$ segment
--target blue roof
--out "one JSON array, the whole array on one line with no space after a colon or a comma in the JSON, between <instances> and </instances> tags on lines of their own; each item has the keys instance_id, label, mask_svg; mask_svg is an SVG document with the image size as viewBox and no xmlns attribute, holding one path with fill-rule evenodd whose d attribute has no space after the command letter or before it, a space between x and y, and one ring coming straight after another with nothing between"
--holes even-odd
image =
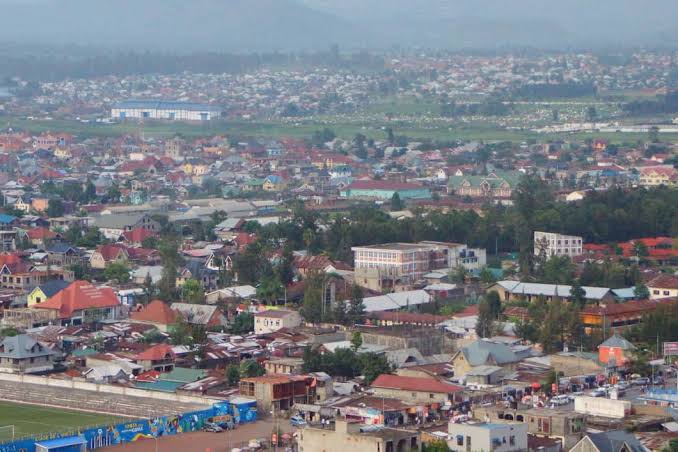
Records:
<instances>
[{"instance_id":1,"label":"blue roof","mask_svg":"<svg viewBox=\"0 0 678 452\"><path fill-rule=\"evenodd\" d=\"M45 296L50 297L54 295L64 289L70 285L70 283L63 280L55 279L47 282L38 286Z\"/></svg>"},{"instance_id":2,"label":"blue roof","mask_svg":"<svg viewBox=\"0 0 678 452\"><path fill-rule=\"evenodd\" d=\"M76 436L61 438L50 440L36 442L36 446L40 446L49 449L51 449L71 446L76 445L88 444L86 440L80 437Z\"/></svg>"},{"instance_id":3,"label":"blue roof","mask_svg":"<svg viewBox=\"0 0 678 452\"><path fill-rule=\"evenodd\" d=\"M158 380L153 382L135 382L135 387L139 389L143 389L147 390L172 393L176 392L177 388L187 383L185 382L178 382L162 380Z\"/></svg>"},{"instance_id":4,"label":"blue roof","mask_svg":"<svg viewBox=\"0 0 678 452\"><path fill-rule=\"evenodd\" d=\"M0 214L0 223L4 224L8 224L11 223L17 219L17 217L10 215L4 214Z\"/></svg>"},{"instance_id":5,"label":"blue roof","mask_svg":"<svg viewBox=\"0 0 678 452\"><path fill-rule=\"evenodd\" d=\"M123 109L147 109L170 110L183 110L207 112L221 112L221 108L205 104L187 102L160 100L153 100L133 99L116 103L112 108Z\"/></svg>"}]
</instances>

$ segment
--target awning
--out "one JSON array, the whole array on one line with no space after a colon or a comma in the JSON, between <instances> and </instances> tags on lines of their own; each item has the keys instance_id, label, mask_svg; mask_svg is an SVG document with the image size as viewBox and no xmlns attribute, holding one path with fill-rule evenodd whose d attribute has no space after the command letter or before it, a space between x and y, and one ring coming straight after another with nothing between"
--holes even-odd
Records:
<instances>
[{"instance_id":1,"label":"awning","mask_svg":"<svg viewBox=\"0 0 678 452\"><path fill-rule=\"evenodd\" d=\"M672 421L670 422L668 422L660 425L668 432L678 432L678 422Z\"/></svg>"},{"instance_id":2,"label":"awning","mask_svg":"<svg viewBox=\"0 0 678 452\"><path fill-rule=\"evenodd\" d=\"M299 411L318 413L320 413L321 407L318 405L308 404L294 403L293 408Z\"/></svg>"}]
</instances>

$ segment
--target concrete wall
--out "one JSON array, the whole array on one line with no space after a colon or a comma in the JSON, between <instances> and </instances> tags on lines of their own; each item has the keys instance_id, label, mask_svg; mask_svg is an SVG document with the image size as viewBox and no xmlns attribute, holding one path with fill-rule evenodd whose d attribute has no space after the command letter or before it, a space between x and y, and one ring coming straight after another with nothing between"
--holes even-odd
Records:
<instances>
[{"instance_id":1,"label":"concrete wall","mask_svg":"<svg viewBox=\"0 0 678 452\"><path fill-rule=\"evenodd\" d=\"M42 376L36 376L2 373L0 373L0 381L9 381L30 384L63 388L69 388L95 392L124 395L130 397L139 397L183 403L192 403L210 406L214 403L222 401L221 399L199 396L184 395L172 393L167 393L102 384L98 384L80 381L58 379Z\"/></svg>"},{"instance_id":2,"label":"concrete wall","mask_svg":"<svg viewBox=\"0 0 678 452\"><path fill-rule=\"evenodd\" d=\"M632 406L630 401L606 399L607 398L597 398L585 396L575 397L575 412L590 415L613 418L623 418L631 412L631 408Z\"/></svg>"}]
</instances>

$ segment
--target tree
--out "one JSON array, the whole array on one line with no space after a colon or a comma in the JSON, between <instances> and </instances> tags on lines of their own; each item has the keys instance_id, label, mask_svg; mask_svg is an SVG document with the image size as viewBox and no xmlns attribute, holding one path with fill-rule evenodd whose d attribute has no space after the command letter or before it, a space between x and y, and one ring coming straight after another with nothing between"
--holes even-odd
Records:
<instances>
[{"instance_id":1,"label":"tree","mask_svg":"<svg viewBox=\"0 0 678 452\"><path fill-rule=\"evenodd\" d=\"M378 355L374 353L363 353L359 355L359 360L362 370L362 374L365 378L365 384L370 385L379 375L391 373L393 369L384 355Z\"/></svg>"},{"instance_id":2,"label":"tree","mask_svg":"<svg viewBox=\"0 0 678 452\"><path fill-rule=\"evenodd\" d=\"M585 117L586 115L586 121L589 122L596 122L598 118L598 114L595 106L591 105L592 106L587 107Z\"/></svg>"},{"instance_id":3,"label":"tree","mask_svg":"<svg viewBox=\"0 0 678 452\"><path fill-rule=\"evenodd\" d=\"M266 373L265 369L260 363L253 359L246 359L241 362L240 367L240 378L248 378L261 376Z\"/></svg>"},{"instance_id":4,"label":"tree","mask_svg":"<svg viewBox=\"0 0 678 452\"><path fill-rule=\"evenodd\" d=\"M586 305L586 293L582 286L579 278L575 278L573 282L571 287L570 294L570 301L582 309Z\"/></svg>"},{"instance_id":5,"label":"tree","mask_svg":"<svg viewBox=\"0 0 678 452\"><path fill-rule=\"evenodd\" d=\"M141 243L141 247L148 249L157 249L157 248L159 244L159 240L157 237L153 236L149 236L149 237L144 238Z\"/></svg>"},{"instance_id":6,"label":"tree","mask_svg":"<svg viewBox=\"0 0 678 452\"><path fill-rule=\"evenodd\" d=\"M318 349L310 347L305 347L303 354L303 360L302 369L305 373L321 371L322 367L322 355Z\"/></svg>"},{"instance_id":7,"label":"tree","mask_svg":"<svg viewBox=\"0 0 678 452\"><path fill-rule=\"evenodd\" d=\"M489 302L483 298L479 304L479 313L475 329L478 336L482 338L488 338L494 336L495 324L495 316Z\"/></svg>"},{"instance_id":8,"label":"tree","mask_svg":"<svg viewBox=\"0 0 678 452\"><path fill-rule=\"evenodd\" d=\"M269 275L262 278L256 290L257 296L260 300L268 304L276 304L283 296L284 292L284 288L279 279L273 275Z\"/></svg>"},{"instance_id":9,"label":"tree","mask_svg":"<svg viewBox=\"0 0 678 452\"><path fill-rule=\"evenodd\" d=\"M496 279L494 275L489 269L486 265L481 270L479 274L479 277L482 283L489 285L492 284L496 282Z\"/></svg>"},{"instance_id":10,"label":"tree","mask_svg":"<svg viewBox=\"0 0 678 452\"><path fill-rule=\"evenodd\" d=\"M253 314L247 312L243 312L235 316L229 326L230 333L235 334L244 334L249 333L254 331L254 319Z\"/></svg>"},{"instance_id":11,"label":"tree","mask_svg":"<svg viewBox=\"0 0 678 452\"><path fill-rule=\"evenodd\" d=\"M323 319L323 295L322 291L323 287L323 279L322 275L313 275L307 280L302 303L301 314L308 323L320 323Z\"/></svg>"},{"instance_id":12,"label":"tree","mask_svg":"<svg viewBox=\"0 0 678 452\"><path fill-rule=\"evenodd\" d=\"M430 441L422 444L422 452L452 452L445 441L441 439L441 440Z\"/></svg>"},{"instance_id":13,"label":"tree","mask_svg":"<svg viewBox=\"0 0 678 452\"><path fill-rule=\"evenodd\" d=\"M468 272L465 267L461 266L463 265L458 265L451 273L449 276L452 281L458 284L462 284L465 283Z\"/></svg>"},{"instance_id":14,"label":"tree","mask_svg":"<svg viewBox=\"0 0 678 452\"><path fill-rule=\"evenodd\" d=\"M633 246L634 254L637 258L641 259L646 257L650 254L649 253L648 249L645 243L640 240L637 240L633 242Z\"/></svg>"},{"instance_id":15,"label":"tree","mask_svg":"<svg viewBox=\"0 0 678 452\"><path fill-rule=\"evenodd\" d=\"M228 386L232 387L237 385L240 379L240 368L236 365L232 364L227 367L225 374L225 379Z\"/></svg>"},{"instance_id":16,"label":"tree","mask_svg":"<svg viewBox=\"0 0 678 452\"><path fill-rule=\"evenodd\" d=\"M205 304L205 292L201 284L198 280L192 278L185 281L181 288L182 297L187 303L198 304Z\"/></svg>"},{"instance_id":17,"label":"tree","mask_svg":"<svg viewBox=\"0 0 678 452\"><path fill-rule=\"evenodd\" d=\"M181 262L181 257L178 250L178 240L174 237L165 237L160 241L158 249L163 267L162 272L162 276L158 284L161 298L168 301L176 299L176 286L177 270L178 266Z\"/></svg>"},{"instance_id":18,"label":"tree","mask_svg":"<svg viewBox=\"0 0 678 452\"><path fill-rule=\"evenodd\" d=\"M54 198L48 201L48 206L46 212L48 216L53 218L56 217L60 217L64 215L65 209L64 205L62 200Z\"/></svg>"},{"instance_id":19,"label":"tree","mask_svg":"<svg viewBox=\"0 0 678 452\"><path fill-rule=\"evenodd\" d=\"M648 288L644 283L640 282L634 287L634 297L639 300L645 300L649 299L650 295L649 289Z\"/></svg>"},{"instance_id":20,"label":"tree","mask_svg":"<svg viewBox=\"0 0 678 452\"><path fill-rule=\"evenodd\" d=\"M352 336L351 341L351 347L354 352L358 352L363 343L362 335L359 331L355 331Z\"/></svg>"},{"instance_id":21,"label":"tree","mask_svg":"<svg viewBox=\"0 0 678 452\"><path fill-rule=\"evenodd\" d=\"M286 246L283 251L282 259L278 263L274 268L274 272L279 282L286 286L293 282L295 274L293 265L294 259L292 249L288 246Z\"/></svg>"},{"instance_id":22,"label":"tree","mask_svg":"<svg viewBox=\"0 0 678 452\"><path fill-rule=\"evenodd\" d=\"M177 320L169 328L169 332L171 343L174 345L192 345L192 340L190 327L188 323L182 316L178 316Z\"/></svg>"},{"instance_id":23,"label":"tree","mask_svg":"<svg viewBox=\"0 0 678 452\"><path fill-rule=\"evenodd\" d=\"M120 262L115 262L108 264L104 271L104 277L108 280L115 280L122 284L129 282L130 278L130 270L128 266L124 263Z\"/></svg>"},{"instance_id":24,"label":"tree","mask_svg":"<svg viewBox=\"0 0 678 452\"><path fill-rule=\"evenodd\" d=\"M91 202L97 199L96 191L96 187L95 186L89 178L87 181L85 190L84 195L84 200L87 202Z\"/></svg>"},{"instance_id":25,"label":"tree","mask_svg":"<svg viewBox=\"0 0 678 452\"><path fill-rule=\"evenodd\" d=\"M485 301L487 302L494 317L494 319L498 319L501 314L502 310L502 306L500 296L497 291L492 290L486 293L484 297Z\"/></svg>"},{"instance_id":26,"label":"tree","mask_svg":"<svg viewBox=\"0 0 678 452\"><path fill-rule=\"evenodd\" d=\"M658 143L659 141L659 129L657 126L653 126L649 128L648 133L648 138L651 143Z\"/></svg>"},{"instance_id":27,"label":"tree","mask_svg":"<svg viewBox=\"0 0 678 452\"><path fill-rule=\"evenodd\" d=\"M392 197L390 201L390 210L393 211L399 211L403 210L404 206L403 202L402 202L398 192L395 192Z\"/></svg>"},{"instance_id":28,"label":"tree","mask_svg":"<svg viewBox=\"0 0 678 452\"><path fill-rule=\"evenodd\" d=\"M364 293L362 288L356 284L354 284L351 291L351 298L349 302L348 310L347 315L347 321L349 325L361 324L365 314L365 308L363 300L364 296Z\"/></svg>"}]
</instances>

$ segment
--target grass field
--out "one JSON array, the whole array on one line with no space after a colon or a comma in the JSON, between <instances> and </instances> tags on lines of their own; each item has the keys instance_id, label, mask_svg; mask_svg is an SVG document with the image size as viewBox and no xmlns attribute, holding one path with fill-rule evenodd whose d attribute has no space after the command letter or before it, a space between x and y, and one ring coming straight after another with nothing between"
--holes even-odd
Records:
<instances>
[{"instance_id":1,"label":"grass field","mask_svg":"<svg viewBox=\"0 0 678 452\"><path fill-rule=\"evenodd\" d=\"M44 433L68 431L83 427L90 427L115 422L122 422L123 418L107 415L28 405L0 402L0 427L14 425L16 438ZM12 440L12 431L8 428L0 428L0 442Z\"/></svg>"},{"instance_id":2,"label":"grass field","mask_svg":"<svg viewBox=\"0 0 678 452\"><path fill-rule=\"evenodd\" d=\"M391 127L397 135L404 134L412 138L423 139L453 140L457 139L472 140L502 140L519 142L531 139L540 140L554 140L558 139L583 140L590 138L607 139L614 143L634 143L639 140L647 140L647 133L563 133L541 134L526 130L509 130L490 124L477 123L473 124L454 125L435 122L414 123L407 121L398 121L384 122L368 120L363 121L341 119L316 121L305 118L293 123L274 121L214 121L204 124L173 122L150 122L143 125L133 122L114 124L83 123L73 120L28 120L0 116L0 131L8 126L33 133L40 133L48 131L68 132L81 137L92 137L117 136L125 134L138 134L143 130L144 136L162 138L180 134L189 138L206 137L218 135L271 138L275 139L285 137L310 138L314 131L327 127L331 129L340 137L349 139L358 133L377 139L386 139L385 127ZM669 133L660 135L663 140L678 140L678 134Z\"/></svg>"}]
</instances>

